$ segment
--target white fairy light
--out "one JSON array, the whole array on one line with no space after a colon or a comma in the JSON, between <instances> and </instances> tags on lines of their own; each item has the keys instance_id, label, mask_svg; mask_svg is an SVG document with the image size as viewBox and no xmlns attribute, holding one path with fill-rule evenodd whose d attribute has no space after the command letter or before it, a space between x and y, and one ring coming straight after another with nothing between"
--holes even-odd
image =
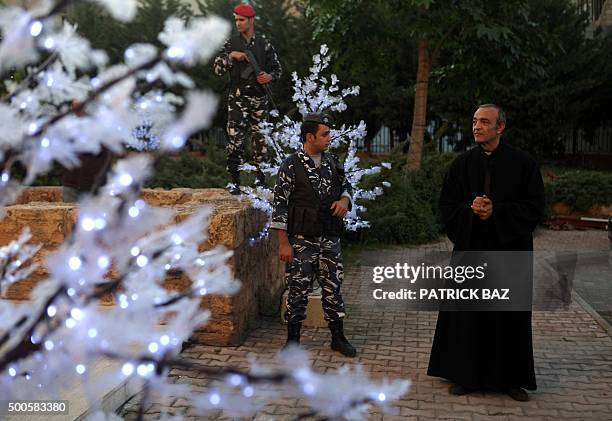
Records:
<instances>
[{"instance_id":1,"label":"white fairy light","mask_svg":"<svg viewBox=\"0 0 612 421\"><path fill-rule=\"evenodd\" d=\"M49 37L47 38L46 38L43 44L46 49L49 50L53 49L55 46L55 42L53 38Z\"/></svg>"},{"instance_id":2,"label":"white fairy light","mask_svg":"<svg viewBox=\"0 0 612 421\"><path fill-rule=\"evenodd\" d=\"M31 36L36 37L37 37L41 34L43 27L43 23L37 20L33 22L30 27L30 32Z\"/></svg>"},{"instance_id":3,"label":"white fairy light","mask_svg":"<svg viewBox=\"0 0 612 421\"><path fill-rule=\"evenodd\" d=\"M382 392L378 394L378 400L382 402L386 400L386 396L384 392L383 394Z\"/></svg>"},{"instance_id":4,"label":"white fairy light","mask_svg":"<svg viewBox=\"0 0 612 421\"><path fill-rule=\"evenodd\" d=\"M105 219L103 218L96 218L94 222L95 224L95 229L97 230L101 230L105 228L107 223Z\"/></svg>"},{"instance_id":5,"label":"white fairy light","mask_svg":"<svg viewBox=\"0 0 612 421\"><path fill-rule=\"evenodd\" d=\"M70 318L68 318L65 323L66 327L69 329L71 329L75 327L76 325L76 321L74 319Z\"/></svg>"},{"instance_id":6,"label":"white fairy light","mask_svg":"<svg viewBox=\"0 0 612 421\"><path fill-rule=\"evenodd\" d=\"M151 342L148 347L149 352L154 353L156 353L159 349L159 345L155 342Z\"/></svg>"},{"instance_id":7,"label":"white fairy light","mask_svg":"<svg viewBox=\"0 0 612 421\"><path fill-rule=\"evenodd\" d=\"M106 256L100 256L97 260L97 264L100 269L106 269L109 267L110 263L110 261L108 257Z\"/></svg>"},{"instance_id":8,"label":"white fairy light","mask_svg":"<svg viewBox=\"0 0 612 421\"><path fill-rule=\"evenodd\" d=\"M50 141L47 137L43 137L45 138L42 138L40 144L41 142L41 147L46 148L48 148L50 145Z\"/></svg>"},{"instance_id":9,"label":"white fairy light","mask_svg":"<svg viewBox=\"0 0 612 421\"><path fill-rule=\"evenodd\" d=\"M174 46L169 48L167 52L167 56L172 59L177 59L182 57L185 55L185 51L181 48Z\"/></svg>"},{"instance_id":10,"label":"white fairy light","mask_svg":"<svg viewBox=\"0 0 612 421\"><path fill-rule=\"evenodd\" d=\"M69 258L68 264L71 270L76 271L82 266L82 261L79 257L75 256L73 256Z\"/></svg>"},{"instance_id":11,"label":"white fairy light","mask_svg":"<svg viewBox=\"0 0 612 421\"><path fill-rule=\"evenodd\" d=\"M172 235L171 238L175 245L181 245L183 241L182 237L176 233Z\"/></svg>"},{"instance_id":12,"label":"white fairy light","mask_svg":"<svg viewBox=\"0 0 612 421\"><path fill-rule=\"evenodd\" d=\"M164 335L160 337L160 344L165 346L169 344L170 343L170 339L168 335Z\"/></svg>"},{"instance_id":13,"label":"white fairy light","mask_svg":"<svg viewBox=\"0 0 612 421\"><path fill-rule=\"evenodd\" d=\"M86 231L92 231L95 227L95 223L93 219L88 217L84 217L81 223L81 227Z\"/></svg>"},{"instance_id":14,"label":"white fairy light","mask_svg":"<svg viewBox=\"0 0 612 421\"><path fill-rule=\"evenodd\" d=\"M221 398L219 394L215 392L214 392L209 395L209 400L211 404L216 406L217 405L221 402Z\"/></svg>"},{"instance_id":15,"label":"white fairy light","mask_svg":"<svg viewBox=\"0 0 612 421\"><path fill-rule=\"evenodd\" d=\"M50 340L46 340L44 344L45 349L48 351L49 351L53 350L54 346L54 343Z\"/></svg>"},{"instance_id":16,"label":"white fairy light","mask_svg":"<svg viewBox=\"0 0 612 421\"><path fill-rule=\"evenodd\" d=\"M128 213L130 217L135 218L139 216L140 212L140 211L137 207L133 206L129 208Z\"/></svg>"},{"instance_id":17,"label":"white fairy light","mask_svg":"<svg viewBox=\"0 0 612 421\"><path fill-rule=\"evenodd\" d=\"M76 372L81 375L85 373L86 369L86 367L82 364L78 364L75 368Z\"/></svg>"},{"instance_id":18,"label":"white fairy light","mask_svg":"<svg viewBox=\"0 0 612 421\"><path fill-rule=\"evenodd\" d=\"M254 395L254 388L251 386L246 386L243 390L242 392L245 397L250 398Z\"/></svg>"},{"instance_id":19,"label":"white fairy light","mask_svg":"<svg viewBox=\"0 0 612 421\"><path fill-rule=\"evenodd\" d=\"M121 370L124 376L130 376L134 371L134 366L133 364L128 362L123 365Z\"/></svg>"},{"instance_id":20,"label":"white fairy light","mask_svg":"<svg viewBox=\"0 0 612 421\"><path fill-rule=\"evenodd\" d=\"M77 321L81 321L84 317L84 313L78 308L73 308L70 312L71 317Z\"/></svg>"},{"instance_id":21,"label":"white fairy light","mask_svg":"<svg viewBox=\"0 0 612 421\"><path fill-rule=\"evenodd\" d=\"M140 253L140 248L137 246L133 246L130 250L130 254L134 257L138 256Z\"/></svg>"},{"instance_id":22,"label":"white fairy light","mask_svg":"<svg viewBox=\"0 0 612 421\"><path fill-rule=\"evenodd\" d=\"M94 328L89 328L88 331L88 336L93 339L94 338L98 335L98 331Z\"/></svg>"},{"instance_id":23,"label":"white fairy light","mask_svg":"<svg viewBox=\"0 0 612 421\"><path fill-rule=\"evenodd\" d=\"M180 136L174 136L171 141L172 148L173 147L177 149L180 148L185 144L186 140L184 137Z\"/></svg>"},{"instance_id":24,"label":"white fairy light","mask_svg":"<svg viewBox=\"0 0 612 421\"><path fill-rule=\"evenodd\" d=\"M207 290L206 288L202 288L199 290L199 294L202 296L206 295L207 294Z\"/></svg>"},{"instance_id":25,"label":"white fairy light","mask_svg":"<svg viewBox=\"0 0 612 421\"><path fill-rule=\"evenodd\" d=\"M126 187L132 184L133 180L133 178L130 174L124 173L126 174L122 174L119 178L119 183L124 186Z\"/></svg>"},{"instance_id":26,"label":"white fairy light","mask_svg":"<svg viewBox=\"0 0 612 421\"><path fill-rule=\"evenodd\" d=\"M73 288L68 288L67 293L67 295L71 297L75 295L76 294L76 290Z\"/></svg>"},{"instance_id":27,"label":"white fairy light","mask_svg":"<svg viewBox=\"0 0 612 421\"><path fill-rule=\"evenodd\" d=\"M4 183L8 182L10 178L9 174L6 172L2 172L1 177L0 175L0 180Z\"/></svg>"},{"instance_id":28,"label":"white fairy light","mask_svg":"<svg viewBox=\"0 0 612 421\"><path fill-rule=\"evenodd\" d=\"M57 308L53 305L49 305L47 308L47 314L49 317L53 317L55 316L57 312Z\"/></svg>"},{"instance_id":29,"label":"white fairy light","mask_svg":"<svg viewBox=\"0 0 612 421\"><path fill-rule=\"evenodd\" d=\"M11 377L15 377L17 373L16 369L14 367L10 367L8 370L8 372Z\"/></svg>"},{"instance_id":30,"label":"white fairy light","mask_svg":"<svg viewBox=\"0 0 612 421\"><path fill-rule=\"evenodd\" d=\"M149 372L147 365L143 364L139 364L137 368L137 374L141 376L142 377L146 377Z\"/></svg>"},{"instance_id":31,"label":"white fairy light","mask_svg":"<svg viewBox=\"0 0 612 421\"><path fill-rule=\"evenodd\" d=\"M146 256L142 255L141 255L137 257L136 262L138 266L142 268L142 267L146 266L148 262L148 258Z\"/></svg>"},{"instance_id":32,"label":"white fairy light","mask_svg":"<svg viewBox=\"0 0 612 421\"><path fill-rule=\"evenodd\" d=\"M234 374L230 376L230 383L234 386L239 386L242 382L242 376L241 376L237 374Z\"/></svg>"},{"instance_id":33,"label":"white fairy light","mask_svg":"<svg viewBox=\"0 0 612 421\"><path fill-rule=\"evenodd\" d=\"M303 386L303 390L306 395L313 395L315 392L315 386L311 383L305 383Z\"/></svg>"}]
</instances>

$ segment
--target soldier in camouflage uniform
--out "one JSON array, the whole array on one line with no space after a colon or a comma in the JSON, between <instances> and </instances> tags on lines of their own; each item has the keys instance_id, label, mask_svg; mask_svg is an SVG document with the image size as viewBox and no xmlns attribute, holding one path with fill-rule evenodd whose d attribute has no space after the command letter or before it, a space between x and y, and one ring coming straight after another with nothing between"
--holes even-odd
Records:
<instances>
[{"instance_id":1,"label":"soldier in camouflage uniform","mask_svg":"<svg viewBox=\"0 0 612 421\"><path fill-rule=\"evenodd\" d=\"M301 325L305 317L309 291L315 277L322 288L322 302L325 319L328 323L332 334L331 348L349 357L356 356L356 351L343 334L344 303L340 291L343 278L343 268L341 256L340 235L343 228L343 219L351 205L352 189L337 158L325 152L330 142L330 121L327 115L319 113L306 114L301 130L303 148L285 160L280 167L274 193L274 209L271 227L277 230L279 241L279 258L287 263L286 280L289 290L285 317L288 324L287 345L299 342Z\"/></svg>"},{"instance_id":2,"label":"soldier in camouflage uniform","mask_svg":"<svg viewBox=\"0 0 612 421\"><path fill-rule=\"evenodd\" d=\"M234 14L236 27L239 33L233 36L227 41L219 55L214 59L214 72L220 76L229 71L230 75L230 91L228 101L228 115L227 130L229 141L227 148L227 168L230 174L232 183L236 186L230 191L234 194L239 194L240 176L238 168L243 158L245 141L249 132L251 136L255 162L258 166L266 161L267 153L265 140L259 129L259 123L267 118L268 110L268 99L262 86L280 78L281 72L281 66L274 49L270 42L262 35L254 35L254 21L255 11L250 5L242 4L234 7ZM245 53L246 49L252 51L262 71L258 75L254 72ZM257 184L265 187L265 176L260 170L257 174Z\"/></svg>"}]
</instances>

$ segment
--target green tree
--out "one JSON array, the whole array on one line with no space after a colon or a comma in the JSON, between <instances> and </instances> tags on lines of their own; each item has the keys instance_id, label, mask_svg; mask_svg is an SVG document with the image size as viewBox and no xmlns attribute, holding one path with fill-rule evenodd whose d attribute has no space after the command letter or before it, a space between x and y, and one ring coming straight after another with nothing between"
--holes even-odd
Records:
<instances>
[{"instance_id":1,"label":"green tree","mask_svg":"<svg viewBox=\"0 0 612 421\"><path fill-rule=\"evenodd\" d=\"M430 97L435 104L434 113L445 121L458 123L463 127L464 139L471 139L471 118L475 103L496 102L505 107L509 120L505 138L518 146L540 156L558 155L563 148L563 137L572 130L580 128L588 130L598 126L603 121L610 118L609 111L612 107L612 81L609 76L612 72L612 37L598 33L592 38L585 37L587 19L570 0L528 0L525 10L530 25L524 25L524 17L513 14L506 15L507 25L513 29L513 47L521 50L521 60L512 60L512 52L502 50L494 39L465 38L465 44L454 49L455 53L442 57L438 68L433 72Z\"/></svg>"},{"instance_id":2,"label":"green tree","mask_svg":"<svg viewBox=\"0 0 612 421\"><path fill-rule=\"evenodd\" d=\"M441 57L448 55L456 56L454 51L467 40L475 39L495 42L498 48L506 52L505 57L507 65L523 59L525 52L517 41L520 36L520 31L531 24L525 11L525 0L495 1L485 2L477 0L433 0L387 1L377 0L378 5L383 3L391 10L390 19L386 23L390 28L408 36L403 40L416 46L417 65L414 89L414 106L412 114L411 141L407 159L407 169L411 171L418 170L421 164L427 119L429 84L431 74L438 64ZM354 29L356 11L367 2L347 0L310 0L310 9L319 33L345 35L349 30ZM508 15L514 16L518 25L508 25ZM363 36L370 36L361 31Z\"/></svg>"}]
</instances>

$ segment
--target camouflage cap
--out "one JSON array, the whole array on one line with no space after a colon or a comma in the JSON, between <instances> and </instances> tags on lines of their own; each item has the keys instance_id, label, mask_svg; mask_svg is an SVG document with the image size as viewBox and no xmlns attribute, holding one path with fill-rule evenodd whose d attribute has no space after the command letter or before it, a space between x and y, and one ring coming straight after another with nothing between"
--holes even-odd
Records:
<instances>
[{"instance_id":1,"label":"camouflage cap","mask_svg":"<svg viewBox=\"0 0 612 421\"><path fill-rule=\"evenodd\" d=\"M321 124L329 127L333 127L334 123L332 117L325 113L320 112L322 113L308 113L304 116L303 121L304 122L311 122Z\"/></svg>"}]
</instances>

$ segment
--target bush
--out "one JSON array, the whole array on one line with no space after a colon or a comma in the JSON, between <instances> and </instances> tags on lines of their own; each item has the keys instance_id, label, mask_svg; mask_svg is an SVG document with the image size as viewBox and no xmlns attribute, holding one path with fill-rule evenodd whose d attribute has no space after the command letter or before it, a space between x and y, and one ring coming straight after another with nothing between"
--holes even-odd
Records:
<instances>
[{"instance_id":1,"label":"bush","mask_svg":"<svg viewBox=\"0 0 612 421\"><path fill-rule=\"evenodd\" d=\"M575 170L566 172L549 180L546 181L546 192L547 210L555 203L563 203L571 206L573 210L583 211L589 209L594 205L601 204L605 205L612 204L612 172L586 171Z\"/></svg>"},{"instance_id":2,"label":"bush","mask_svg":"<svg viewBox=\"0 0 612 421\"><path fill-rule=\"evenodd\" d=\"M388 244L419 244L437 239L441 232L441 225L439 219L438 199L443 178L454 155L450 154L439 155L433 154L424 157L422 168L420 171L404 176L405 155L398 150L394 150L392 157L392 170L367 179L366 188L384 181L388 181L392 184L390 188L385 188L385 193L374 201L363 201L368 210L363 216L370 222L371 227L356 233L346 233L346 239L350 242L370 243L374 242Z\"/></svg>"},{"instance_id":3,"label":"bush","mask_svg":"<svg viewBox=\"0 0 612 421\"><path fill-rule=\"evenodd\" d=\"M208 139L204 144L205 153L181 151L180 155L163 157L156 170L154 177L147 182L146 187L151 188L160 187L166 189L177 188L181 187L188 188L222 188L226 186L229 180L225 166L225 158L224 151L215 145L212 139Z\"/></svg>"}]
</instances>

